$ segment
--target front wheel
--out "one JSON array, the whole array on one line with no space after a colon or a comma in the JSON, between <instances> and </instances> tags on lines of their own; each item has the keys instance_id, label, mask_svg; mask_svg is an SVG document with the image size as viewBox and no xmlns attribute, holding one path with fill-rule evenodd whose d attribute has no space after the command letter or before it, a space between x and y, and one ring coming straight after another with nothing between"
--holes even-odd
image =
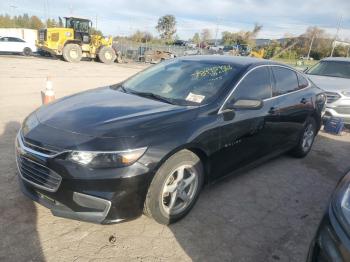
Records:
<instances>
[{"instance_id":1,"label":"front wheel","mask_svg":"<svg viewBox=\"0 0 350 262\"><path fill-rule=\"evenodd\" d=\"M71 62L76 63L81 61L82 55L82 51L81 47L77 44L68 44L66 45L65 45L62 52L63 56L63 59L68 62Z\"/></svg>"},{"instance_id":2,"label":"front wheel","mask_svg":"<svg viewBox=\"0 0 350 262\"><path fill-rule=\"evenodd\" d=\"M145 214L155 219L158 223L165 224L171 224L183 218L192 208L197 199L202 187L204 179L203 168L202 164L198 156L189 150L182 150L170 157L160 168L157 172L149 188L146 199L144 209Z\"/></svg>"},{"instance_id":3,"label":"front wheel","mask_svg":"<svg viewBox=\"0 0 350 262\"><path fill-rule=\"evenodd\" d=\"M297 146L290 152L293 156L300 158L304 157L309 153L311 149L317 132L316 127L316 122L313 118L309 118L306 122L304 126L304 128L299 138Z\"/></svg>"}]
</instances>

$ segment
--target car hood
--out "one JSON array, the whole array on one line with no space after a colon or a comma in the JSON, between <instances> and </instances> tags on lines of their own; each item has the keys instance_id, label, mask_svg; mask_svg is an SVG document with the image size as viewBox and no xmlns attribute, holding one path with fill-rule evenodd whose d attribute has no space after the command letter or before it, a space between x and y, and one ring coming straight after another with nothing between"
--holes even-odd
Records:
<instances>
[{"instance_id":1,"label":"car hood","mask_svg":"<svg viewBox=\"0 0 350 262\"><path fill-rule=\"evenodd\" d=\"M350 91L350 79L344 78L332 77L326 76L312 75L308 75L308 76L317 86L325 91L330 92L338 92L346 90L346 91Z\"/></svg>"},{"instance_id":2,"label":"car hood","mask_svg":"<svg viewBox=\"0 0 350 262\"><path fill-rule=\"evenodd\" d=\"M76 94L59 100L43 107L36 111L36 115L40 123L58 129L75 133L88 135L98 137L119 137L136 136L140 134L141 129L144 135L148 131L157 130L168 127L180 121L186 121L194 117L193 111L194 107L187 107L174 105L122 92L108 87L104 87Z\"/></svg>"}]
</instances>

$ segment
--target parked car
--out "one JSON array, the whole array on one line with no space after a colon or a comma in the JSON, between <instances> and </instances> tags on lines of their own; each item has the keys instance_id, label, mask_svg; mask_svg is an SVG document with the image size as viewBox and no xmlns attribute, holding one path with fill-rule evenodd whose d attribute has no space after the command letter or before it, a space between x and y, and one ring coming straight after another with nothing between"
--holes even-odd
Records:
<instances>
[{"instance_id":1,"label":"parked car","mask_svg":"<svg viewBox=\"0 0 350 262\"><path fill-rule=\"evenodd\" d=\"M175 40L173 44L177 46L186 46L187 45L187 41L181 40L176 40L176 42Z\"/></svg>"},{"instance_id":2,"label":"parked car","mask_svg":"<svg viewBox=\"0 0 350 262\"><path fill-rule=\"evenodd\" d=\"M290 67L266 60L243 57L205 56L193 56L169 60L149 68L121 83L84 92L60 99L35 111L25 119L16 139L17 161L22 191L29 197L49 208L54 215L100 223L115 223L140 216L143 212L160 223L169 224L182 218L191 210L203 186L242 168L251 166L284 152L289 152L298 158L308 155L321 124L321 113L326 99L320 89L311 83L303 74Z\"/></svg>"},{"instance_id":3,"label":"parked car","mask_svg":"<svg viewBox=\"0 0 350 262\"><path fill-rule=\"evenodd\" d=\"M327 96L327 100L325 112L324 117L326 121L330 117L340 117L344 119L344 123L350 124L350 58L327 58L322 60L314 66L307 70L306 73L313 82L322 89L325 90Z\"/></svg>"},{"instance_id":4,"label":"parked car","mask_svg":"<svg viewBox=\"0 0 350 262\"><path fill-rule=\"evenodd\" d=\"M195 49L199 46L195 43L191 42L187 42L186 45L188 47L192 49Z\"/></svg>"},{"instance_id":5,"label":"parked car","mask_svg":"<svg viewBox=\"0 0 350 262\"><path fill-rule=\"evenodd\" d=\"M20 53L26 56L28 56L32 54L32 52L36 52L36 49L35 44L31 44L20 38L16 37L10 37L2 36L4 37L0 37L0 52L13 53Z\"/></svg>"},{"instance_id":6,"label":"parked car","mask_svg":"<svg viewBox=\"0 0 350 262\"><path fill-rule=\"evenodd\" d=\"M332 195L329 205L322 219L315 236L311 243L309 252L307 262L340 261L350 261L350 186L350 170L340 181Z\"/></svg>"}]
</instances>

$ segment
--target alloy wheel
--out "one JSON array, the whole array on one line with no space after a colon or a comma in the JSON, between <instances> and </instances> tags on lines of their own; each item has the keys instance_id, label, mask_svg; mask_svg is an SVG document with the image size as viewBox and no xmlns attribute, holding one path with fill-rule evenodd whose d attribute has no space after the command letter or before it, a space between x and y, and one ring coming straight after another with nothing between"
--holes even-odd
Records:
<instances>
[{"instance_id":1,"label":"alloy wheel","mask_svg":"<svg viewBox=\"0 0 350 262\"><path fill-rule=\"evenodd\" d=\"M182 165L173 171L168 177L165 183L161 192L161 196L162 206L165 212L169 215L174 215L178 214L182 212L191 204L195 197L199 182L198 175L194 167L190 165Z\"/></svg>"},{"instance_id":2,"label":"alloy wheel","mask_svg":"<svg viewBox=\"0 0 350 262\"><path fill-rule=\"evenodd\" d=\"M303 136L302 145L302 147L305 152L309 150L311 148L314 138L315 134L313 126L310 122L305 129Z\"/></svg>"}]
</instances>

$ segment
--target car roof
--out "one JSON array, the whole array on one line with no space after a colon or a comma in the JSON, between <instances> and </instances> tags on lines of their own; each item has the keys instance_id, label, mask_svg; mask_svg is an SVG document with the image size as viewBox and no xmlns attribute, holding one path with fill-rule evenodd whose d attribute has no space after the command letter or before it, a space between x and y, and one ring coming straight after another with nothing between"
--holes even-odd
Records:
<instances>
[{"instance_id":1,"label":"car roof","mask_svg":"<svg viewBox=\"0 0 350 262\"><path fill-rule=\"evenodd\" d=\"M349 58L345 57L328 57L321 60L322 61L330 61L345 62L350 62L350 58L348 57Z\"/></svg>"},{"instance_id":2,"label":"car roof","mask_svg":"<svg viewBox=\"0 0 350 262\"><path fill-rule=\"evenodd\" d=\"M273 64L286 66L286 65L274 62L270 60L241 56L236 56L216 55L196 55L192 56L189 56L181 57L181 60L194 61L205 61L212 62L225 63L229 63L244 67L248 67L258 65Z\"/></svg>"}]
</instances>

